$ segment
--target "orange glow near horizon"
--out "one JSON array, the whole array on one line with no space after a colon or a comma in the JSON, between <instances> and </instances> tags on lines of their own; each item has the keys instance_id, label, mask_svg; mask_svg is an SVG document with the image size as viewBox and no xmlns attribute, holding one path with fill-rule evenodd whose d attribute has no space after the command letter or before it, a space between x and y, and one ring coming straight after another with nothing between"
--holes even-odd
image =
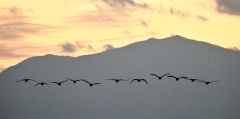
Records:
<instances>
[{"instance_id":1,"label":"orange glow near horizon","mask_svg":"<svg viewBox=\"0 0 240 119\"><path fill-rule=\"evenodd\" d=\"M0 0L1 3L0 8L0 52L0 71L10 66L14 65L27 58L32 56L36 56L48 54L78 56L86 54L91 54L104 51L106 46L121 47L129 44L147 39L151 37L162 38L167 37L173 34L177 34L192 39L199 40L227 48L232 47L240 47L240 21L240 16L216 12L216 0L203 0L199 1L185 0L186 1L178 0L128 0L135 3L107 3L102 0L43 0L39 1L25 0Z\"/></svg>"}]
</instances>

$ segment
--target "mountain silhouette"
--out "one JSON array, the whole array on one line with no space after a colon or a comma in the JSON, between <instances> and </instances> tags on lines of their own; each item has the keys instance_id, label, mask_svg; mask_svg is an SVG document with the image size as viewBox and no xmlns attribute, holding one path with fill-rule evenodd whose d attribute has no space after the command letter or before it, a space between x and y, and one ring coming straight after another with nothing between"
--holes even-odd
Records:
<instances>
[{"instance_id":1,"label":"mountain silhouette","mask_svg":"<svg viewBox=\"0 0 240 119\"><path fill-rule=\"evenodd\" d=\"M238 119L240 116L239 112L240 108L239 92L240 76L240 53L207 43L189 39L181 36L174 36L162 39L151 38L144 41L137 42L120 48L116 48L95 54L76 57L49 55L31 57L22 62L3 71L0 75L0 118L7 119L84 119L183 119ZM95 88L90 88L86 83L81 81L75 85L71 82L65 82L63 87L56 86L32 88L34 86L27 83L15 83L24 77L30 77L35 80L41 82L59 82L65 80L64 76L73 79L86 79L93 82L103 83ZM206 85L200 82L192 82L184 79L176 83L173 79L158 80L149 74L163 74L167 72L177 76L185 76L196 79L208 81L219 81L218 83L210 85ZM110 81L104 80L113 77L127 79L142 78L147 80L150 84L134 82L134 86L128 83L121 83L115 84Z\"/></svg>"}]
</instances>

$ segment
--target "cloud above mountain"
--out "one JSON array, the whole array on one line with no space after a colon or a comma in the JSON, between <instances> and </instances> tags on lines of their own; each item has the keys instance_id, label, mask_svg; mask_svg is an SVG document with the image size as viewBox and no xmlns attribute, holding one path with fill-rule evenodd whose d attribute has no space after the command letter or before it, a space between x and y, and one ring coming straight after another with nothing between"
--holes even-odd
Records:
<instances>
[{"instance_id":1,"label":"cloud above mountain","mask_svg":"<svg viewBox=\"0 0 240 119\"><path fill-rule=\"evenodd\" d=\"M62 49L62 52L69 53L76 52L77 50L76 46L74 45L76 44L72 44L68 42L60 45Z\"/></svg>"},{"instance_id":2,"label":"cloud above mountain","mask_svg":"<svg viewBox=\"0 0 240 119\"><path fill-rule=\"evenodd\" d=\"M79 51L79 50L84 51L91 52L95 52L95 48L90 44L85 42L76 41L74 42L66 42L59 45L61 49L61 52L66 53L73 53Z\"/></svg>"},{"instance_id":3,"label":"cloud above mountain","mask_svg":"<svg viewBox=\"0 0 240 119\"><path fill-rule=\"evenodd\" d=\"M240 15L240 0L216 0L217 6L217 11L221 13L226 13L232 15Z\"/></svg>"}]
</instances>

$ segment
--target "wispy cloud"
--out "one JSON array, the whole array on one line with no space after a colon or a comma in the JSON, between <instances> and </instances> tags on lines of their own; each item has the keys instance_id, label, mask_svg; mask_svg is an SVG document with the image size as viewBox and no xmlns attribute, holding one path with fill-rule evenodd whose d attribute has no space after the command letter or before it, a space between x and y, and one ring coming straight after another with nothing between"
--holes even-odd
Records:
<instances>
[{"instance_id":1,"label":"wispy cloud","mask_svg":"<svg viewBox=\"0 0 240 119\"><path fill-rule=\"evenodd\" d=\"M0 58L3 59L11 59L20 58L27 57L30 55L24 54L16 53L14 48L13 48L6 46L1 45L0 50L1 51L0 54Z\"/></svg>"},{"instance_id":2,"label":"wispy cloud","mask_svg":"<svg viewBox=\"0 0 240 119\"><path fill-rule=\"evenodd\" d=\"M70 21L74 23L81 24L85 23L89 26L90 25L96 26L98 25L106 27L114 27L125 26L131 22L133 22L129 19L131 18L131 13L130 15L129 11L124 10L120 9L115 9L104 6L101 4L95 4L95 9L90 10L75 16L70 18Z\"/></svg>"},{"instance_id":3,"label":"wispy cloud","mask_svg":"<svg viewBox=\"0 0 240 119\"><path fill-rule=\"evenodd\" d=\"M23 10L17 7L10 7L8 8L2 8L0 9L2 14L0 16L0 40L6 40L19 39L27 36L28 35L35 35L46 32L53 28L51 25L40 24L36 23L32 23L29 19L31 17L29 17L23 13Z\"/></svg>"},{"instance_id":4,"label":"wispy cloud","mask_svg":"<svg viewBox=\"0 0 240 119\"><path fill-rule=\"evenodd\" d=\"M163 7L165 6L161 5L158 7L158 13L163 14L169 15L172 16L176 16L182 18L188 18L190 17L195 18L203 22L206 22L210 20L205 16L200 15L196 14L195 14L192 12L188 10L185 10L177 8L173 6L169 6Z\"/></svg>"},{"instance_id":5,"label":"wispy cloud","mask_svg":"<svg viewBox=\"0 0 240 119\"><path fill-rule=\"evenodd\" d=\"M217 7L217 11L221 13L226 13L232 15L240 15L240 0L216 0Z\"/></svg>"},{"instance_id":6,"label":"wispy cloud","mask_svg":"<svg viewBox=\"0 0 240 119\"><path fill-rule=\"evenodd\" d=\"M122 8L128 6L130 6L142 8L149 8L150 6L146 3L141 3L137 2L134 0L101 0L103 1L109 5L110 6L116 8Z\"/></svg>"},{"instance_id":7,"label":"wispy cloud","mask_svg":"<svg viewBox=\"0 0 240 119\"><path fill-rule=\"evenodd\" d=\"M1 22L5 21L14 20L16 21L25 19L29 18L25 15L24 15L21 9L17 7L9 7L7 8L0 8L1 16L0 15L0 20Z\"/></svg>"},{"instance_id":8,"label":"wispy cloud","mask_svg":"<svg viewBox=\"0 0 240 119\"><path fill-rule=\"evenodd\" d=\"M181 17L185 18L190 16L190 12L188 11L179 10L173 7L169 7L169 13L172 15Z\"/></svg>"},{"instance_id":9,"label":"wispy cloud","mask_svg":"<svg viewBox=\"0 0 240 119\"><path fill-rule=\"evenodd\" d=\"M158 13L163 14L174 16L181 17L182 18L191 17L192 15L192 13L190 11L186 10L179 9L173 6L163 6L161 3L157 9Z\"/></svg>"},{"instance_id":10,"label":"wispy cloud","mask_svg":"<svg viewBox=\"0 0 240 119\"><path fill-rule=\"evenodd\" d=\"M72 23L77 23L81 24L85 23L88 25L95 25L93 26L100 25L106 27L117 27L126 26L135 23L139 22L138 21L137 19L133 19L132 16L136 10L141 10L150 9L150 5L149 5L146 3L133 0L103 0L97 1L99 0L94 1L94 0L90 3L94 5L95 5L95 9L92 9L88 11L82 12L79 14L70 18L71 23L73 20L74 22Z\"/></svg>"},{"instance_id":11,"label":"wispy cloud","mask_svg":"<svg viewBox=\"0 0 240 119\"><path fill-rule=\"evenodd\" d=\"M95 50L93 46L91 44L83 42L77 41L76 44L77 47L82 50L87 50L88 51L95 52Z\"/></svg>"}]
</instances>

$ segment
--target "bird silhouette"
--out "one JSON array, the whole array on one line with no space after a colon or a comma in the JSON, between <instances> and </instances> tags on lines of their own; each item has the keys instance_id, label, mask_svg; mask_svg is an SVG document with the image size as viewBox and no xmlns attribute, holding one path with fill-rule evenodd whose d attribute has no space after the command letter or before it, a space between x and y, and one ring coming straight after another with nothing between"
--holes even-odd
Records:
<instances>
[{"instance_id":1,"label":"bird silhouette","mask_svg":"<svg viewBox=\"0 0 240 119\"><path fill-rule=\"evenodd\" d=\"M172 75L166 77L176 78L174 79L177 81L179 81L181 78L186 79L188 78L184 76L180 77L177 77Z\"/></svg>"},{"instance_id":2,"label":"bird silhouette","mask_svg":"<svg viewBox=\"0 0 240 119\"><path fill-rule=\"evenodd\" d=\"M200 80L196 80L199 82L205 83L206 85L210 85L208 84L218 82L217 80L215 81L208 81Z\"/></svg>"},{"instance_id":3,"label":"bird silhouette","mask_svg":"<svg viewBox=\"0 0 240 119\"><path fill-rule=\"evenodd\" d=\"M156 75L158 74L149 74L156 77L160 80L164 77L170 74L171 73L167 73L161 76Z\"/></svg>"},{"instance_id":4,"label":"bird silhouette","mask_svg":"<svg viewBox=\"0 0 240 119\"><path fill-rule=\"evenodd\" d=\"M26 83L30 81L37 82L36 80L25 78L26 79L22 79L15 82L22 82L22 81L26 82Z\"/></svg>"},{"instance_id":5,"label":"bird silhouette","mask_svg":"<svg viewBox=\"0 0 240 119\"><path fill-rule=\"evenodd\" d=\"M104 79L106 80L115 81L117 83L121 81L128 81L130 80L122 79Z\"/></svg>"},{"instance_id":6,"label":"bird silhouette","mask_svg":"<svg viewBox=\"0 0 240 119\"><path fill-rule=\"evenodd\" d=\"M130 82L133 83L134 81L141 82L145 82L147 85L148 83L146 79L134 79Z\"/></svg>"},{"instance_id":7,"label":"bird silhouette","mask_svg":"<svg viewBox=\"0 0 240 119\"><path fill-rule=\"evenodd\" d=\"M192 82L198 81L199 79L187 78L184 79L189 80Z\"/></svg>"},{"instance_id":8,"label":"bird silhouette","mask_svg":"<svg viewBox=\"0 0 240 119\"><path fill-rule=\"evenodd\" d=\"M81 81L81 79L75 80L68 78L65 77L65 79L66 79L73 82L74 84L80 81Z\"/></svg>"},{"instance_id":9,"label":"bird silhouette","mask_svg":"<svg viewBox=\"0 0 240 119\"><path fill-rule=\"evenodd\" d=\"M70 80L63 80L65 81L55 82L51 82L49 83L57 84L59 86L63 85L61 84Z\"/></svg>"},{"instance_id":10,"label":"bird silhouette","mask_svg":"<svg viewBox=\"0 0 240 119\"><path fill-rule=\"evenodd\" d=\"M46 85L49 87L49 84L45 82L41 82L37 83L34 87L37 87L39 85L43 86Z\"/></svg>"},{"instance_id":11,"label":"bird silhouette","mask_svg":"<svg viewBox=\"0 0 240 119\"><path fill-rule=\"evenodd\" d=\"M100 85L102 83L91 83L88 81L83 79L80 81L83 81L87 83L87 85L88 83L90 87L94 86L95 85Z\"/></svg>"}]
</instances>

